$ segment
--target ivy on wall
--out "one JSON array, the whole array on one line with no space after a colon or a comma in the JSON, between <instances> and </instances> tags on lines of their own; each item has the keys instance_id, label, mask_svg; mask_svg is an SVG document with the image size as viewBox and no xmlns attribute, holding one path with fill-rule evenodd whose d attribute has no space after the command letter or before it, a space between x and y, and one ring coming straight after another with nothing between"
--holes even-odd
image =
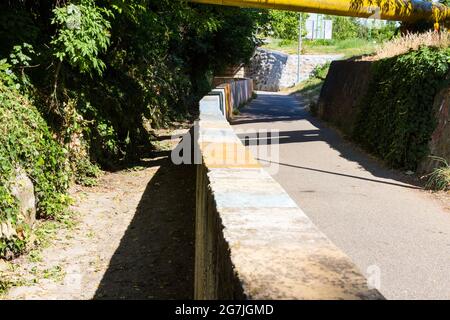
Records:
<instances>
[{"instance_id":1,"label":"ivy on wall","mask_svg":"<svg viewBox=\"0 0 450 320\"><path fill-rule=\"evenodd\" d=\"M438 91L445 83L446 76L449 70L450 49L446 48L421 47L417 50L398 56L377 61L373 65L373 72L372 82L366 95L361 104L353 138L369 151L378 156L394 167L415 170L418 164L428 153L428 143L436 124L433 112L433 102Z\"/></svg>"}]
</instances>

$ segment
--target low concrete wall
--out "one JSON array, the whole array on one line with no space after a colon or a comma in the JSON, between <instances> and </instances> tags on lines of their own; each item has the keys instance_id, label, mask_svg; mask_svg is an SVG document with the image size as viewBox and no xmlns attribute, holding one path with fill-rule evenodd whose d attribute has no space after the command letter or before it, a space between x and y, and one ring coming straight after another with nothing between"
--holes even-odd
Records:
<instances>
[{"instance_id":1,"label":"low concrete wall","mask_svg":"<svg viewBox=\"0 0 450 320\"><path fill-rule=\"evenodd\" d=\"M243 145L226 119L230 106L221 107L221 103L227 100L214 92L200 100L200 118L195 129L198 133L197 146L200 150L202 164L197 165L196 251L195 264L195 299L382 299L377 290L367 288L366 280L346 255L339 250L325 235L320 232L277 182L266 172ZM249 93L251 89L251 81L245 80L229 88Z\"/></svg>"},{"instance_id":2,"label":"low concrete wall","mask_svg":"<svg viewBox=\"0 0 450 320\"><path fill-rule=\"evenodd\" d=\"M212 94L219 93L221 94L221 110L224 111L225 110L224 114L227 119L231 119L233 115L233 111L240 107L252 98L253 92L253 82L251 79L239 78L219 77L215 77L213 82L216 88L212 90Z\"/></svg>"}]
</instances>

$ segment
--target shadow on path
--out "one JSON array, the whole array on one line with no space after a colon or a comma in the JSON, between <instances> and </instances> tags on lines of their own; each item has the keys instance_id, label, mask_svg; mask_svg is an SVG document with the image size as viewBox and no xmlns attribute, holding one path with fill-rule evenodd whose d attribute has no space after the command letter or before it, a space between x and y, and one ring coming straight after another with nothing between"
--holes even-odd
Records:
<instances>
[{"instance_id":1,"label":"shadow on path","mask_svg":"<svg viewBox=\"0 0 450 320\"><path fill-rule=\"evenodd\" d=\"M258 129L264 128L267 129L279 127L279 122L285 123L284 128L288 125L291 130L279 130L279 144L287 144L304 143L318 141L322 141L328 144L332 148L338 151L341 157L351 161L357 162L359 166L370 172L373 176L385 179L393 179L403 183L413 185L413 188L421 188L421 183L414 178L406 176L395 170L387 168L379 161L375 160L357 147L349 141L343 138L337 131L318 119L312 116L303 105L303 103L293 96L266 93L261 95L248 106L232 121L239 138L247 145L246 136L258 136ZM298 129L299 121L305 121L311 123L307 130ZM289 166L300 169L308 169L289 163L280 163L280 165ZM266 137L262 139L258 139L258 145L263 145L269 143ZM345 176L345 173L327 171L322 173L328 173ZM245 133L241 134L238 131L246 128ZM255 131L249 133L252 127ZM246 125L241 127L238 125ZM379 182L375 180L372 182ZM400 186L407 186L398 184Z\"/></svg>"},{"instance_id":2,"label":"shadow on path","mask_svg":"<svg viewBox=\"0 0 450 320\"><path fill-rule=\"evenodd\" d=\"M359 176L352 175L341 173L324 170L313 168L308 167L289 164L281 162L277 162L269 161L263 159L257 158L258 161L269 163L275 163L279 165L299 169L317 172L320 173L340 176L355 179L371 182L375 183L379 183L389 185L395 186L412 189L421 189L420 187L414 186L413 185L397 183L380 180L367 178Z\"/></svg>"},{"instance_id":3,"label":"shadow on path","mask_svg":"<svg viewBox=\"0 0 450 320\"><path fill-rule=\"evenodd\" d=\"M162 161L161 166L148 184L139 204L134 217L111 260L108 268L95 294L94 299L193 299L194 270L194 229L195 207L195 183L196 173L194 165L187 165L175 166L171 162L169 157Z\"/></svg>"}]
</instances>

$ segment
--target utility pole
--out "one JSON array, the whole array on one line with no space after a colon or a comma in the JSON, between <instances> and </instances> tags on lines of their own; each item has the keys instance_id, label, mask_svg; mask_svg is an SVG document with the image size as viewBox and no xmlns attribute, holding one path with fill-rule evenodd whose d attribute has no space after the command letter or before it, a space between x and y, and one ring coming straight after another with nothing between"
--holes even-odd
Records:
<instances>
[{"instance_id":1,"label":"utility pole","mask_svg":"<svg viewBox=\"0 0 450 320\"><path fill-rule=\"evenodd\" d=\"M302 13L299 13L299 25L298 30L299 28L298 43L298 53L297 70L297 83L301 82L300 81L300 58L302 46Z\"/></svg>"}]
</instances>

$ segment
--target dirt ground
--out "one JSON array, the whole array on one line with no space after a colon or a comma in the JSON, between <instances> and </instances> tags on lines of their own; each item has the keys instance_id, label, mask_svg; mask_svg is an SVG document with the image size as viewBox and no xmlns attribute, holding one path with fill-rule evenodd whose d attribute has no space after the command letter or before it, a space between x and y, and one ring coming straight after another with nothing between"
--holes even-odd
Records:
<instances>
[{"instance_id":1,"label":"dirt ground","mask_svg":"<svg viewBox=\"0 0 450 320\"><path fill-rule=\"evenodd\" d=\"M112 173L106 173L100 178L96 187L85 187L75 186L71 192L75 200L73 207L75 224L71 227L59 229L48 247L42 250L38 259L26 255L0 267L2 276L13 280L16 284L2 298L7 299L193 299L194 240L195 188L195 167L186 165L178 166L173 165L170 160L170 152L166 152L161 156L144 161L139 166Z\"/></svg>"}]
</instances>

